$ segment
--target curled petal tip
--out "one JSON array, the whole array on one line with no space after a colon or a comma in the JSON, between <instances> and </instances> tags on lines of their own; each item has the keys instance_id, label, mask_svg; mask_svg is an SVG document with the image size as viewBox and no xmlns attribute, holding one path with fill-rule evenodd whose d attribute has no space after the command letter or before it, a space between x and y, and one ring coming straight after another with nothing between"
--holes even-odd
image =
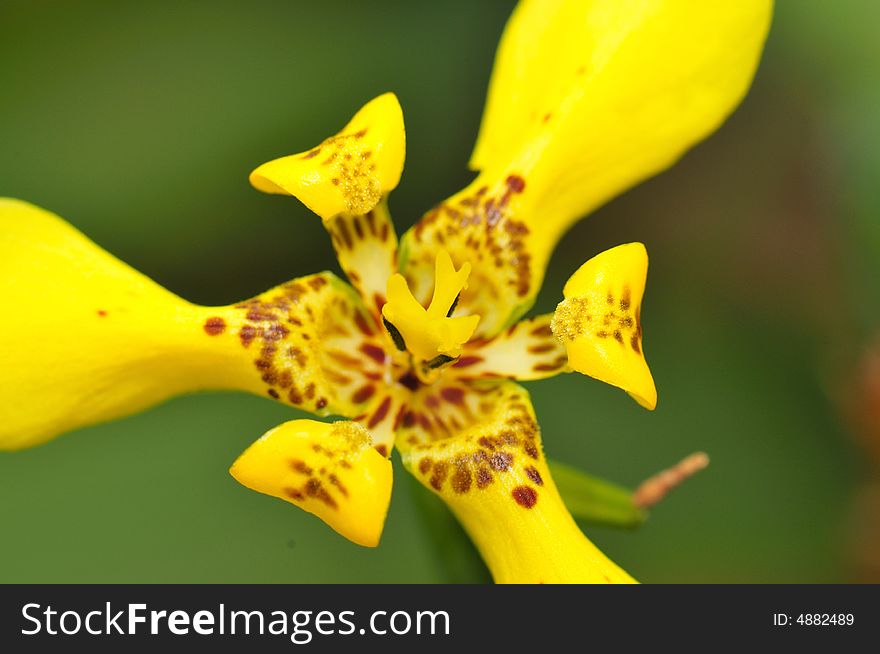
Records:
<instances>
[{"instance_id":1,"label":"curled petal tip","mask_svg":"<svg viewBox=\"0 0 880 654\"><path fill-rule=\"evenodd\" d=\"M325 221L344 213L359 215L369 213L399 182L405 158L405 132L402 111L394 93L386 93L367 103L340 132L307 151L269 161L256 168L249 176L250 183L257 189L263 192L295 196Z\"/></svg>"},{"instance_id":2,"label":"curled petal tip","mask_svg":"<svg viewBox=\"0 0 880 654\"><path fill-rule=\"evenodd\" d=\"M613 248L590 259L569 279L564 288L564 299L556 309L551 325L554 334L564 346L572 369L623 389L643 407L653 411L657 403L656 387L644 356L640 313L647 273L648 259L644 244L631 243Z\"/></svg>"},{"instance_id":3,"label":"curled petal tip","mask_svg":"<svg viewBox=\"0 0 880 654\"><path fill-rule=\"evenodd\" d=\"M374 449L368 431L356 423L350 422L325 423L306 419L287 422L268 432L249 447L230 468L230 474L241 484L255 491L283 499L317 516L336 531L356 544L372 548L378 545L389 505L392 486L392 467L390 461Z\"/></svg>"}]
</instances>

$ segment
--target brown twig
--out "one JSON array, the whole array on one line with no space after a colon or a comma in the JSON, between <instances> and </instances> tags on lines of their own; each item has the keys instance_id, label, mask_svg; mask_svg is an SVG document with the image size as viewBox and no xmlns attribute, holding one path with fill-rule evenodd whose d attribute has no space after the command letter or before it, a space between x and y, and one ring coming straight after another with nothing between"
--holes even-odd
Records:
<instances>
[{"instance_id":1,"label":"brown twig","mask_svg":"<svg viewBox=\"0 0 880 654\"><path fill-rule=\"evenodd\" d=\"M650 508L658 503L673 489L695 474L709 465L709 456L703 452L697 452L688 456L675 465L645 480L634 492L633 501L636 506L643 509Z\"/></svg>"}]
</instances>

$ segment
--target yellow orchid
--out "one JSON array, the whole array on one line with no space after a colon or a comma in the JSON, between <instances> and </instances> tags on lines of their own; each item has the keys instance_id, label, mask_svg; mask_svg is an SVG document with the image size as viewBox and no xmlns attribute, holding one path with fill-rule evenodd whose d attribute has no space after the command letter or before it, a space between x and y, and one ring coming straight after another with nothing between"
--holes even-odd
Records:
<instances>
[{"instance_id":1,"label":"yellow orchid","mask_svg":"<svg viewBox=\"0 0 880 654\"><path fill-rule=\"evenodd\" d=\"M526 389L516 383L576 371L621 388L649 410L656 406L656 389L644 355L640 309L649 258L639 242L620 246L591 258L569 279L556 312L522 319L537 295L551 251L572 223L618 193L665 168L720 125L748 91L770 22L772 0L523 0L514 11L499 46L481 129L469 166L478 173L471 184L431 210L398 241L389 213L388 196L400 180L406 148L403 115L395 95L387 93L369 102L336 134L309 149L265 163L251 172L250 183L260 191L295 196L322 219L350 284L327 272L299 278L232 306L206 307L189 303L117 260L59 217L19 200L0 200L0 283L9 316L1 323L0 450L36 446L68 430L140 411L174 395L200 390L234 389L255 393L336 421L292 420L264 434L233 463L230 473L243 485L302 507L360 546L378 545L392 490L391 453L396 448L409 472L446 502L470 536L498 582L633 582L632 578L602 554L583 534L564 504L544 456L538 423Z\"/></svg>"}]
</instances>

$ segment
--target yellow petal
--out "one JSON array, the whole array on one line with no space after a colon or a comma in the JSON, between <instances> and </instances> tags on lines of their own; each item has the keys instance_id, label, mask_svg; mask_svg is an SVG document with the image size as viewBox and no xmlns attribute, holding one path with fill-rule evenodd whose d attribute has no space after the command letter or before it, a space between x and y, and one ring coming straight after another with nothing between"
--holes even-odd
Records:
<instances>
[{"instance_id":1,"label":"yellow petal","mask_svg":"<svg viewBox=\"0 0 880 654\"><path fill-rule=\"evenodd\" d=\"M385 287L388 277L397 267L397 239L387 207L387 196L398 184L403 167L405 154L405 132L401 108L395 95L387 92L366 104L339 133L307 151L273 160L258 167L250 176L251 184L261 191L295 196L320 217L330 234L341 266L372 312L378 315L384 300Z\"/></svg>"},{"instance_id":2,"label":"yellow petal","mask_svg":"<svg viewBox=\"0 0 880 654\"><path fill-rule=\"evenodd\" d=\"M255 491L283 499L317 516L337 532L359 545L373 547L378 545L389 505L392 487L392 467L390 461L373 449L368 432L360 424L349 422L323 423L311 420L294 420L273 428L248 448L232 465L230 472L239 483Z\"/></svg>"},{"instance_id":3,"label":"yellow petal","mask_svg":"<svg viewBox=\"0 0 880 654\"><path fill-rule=\"evenodd\" d=\"M468 532L498 583L633 583L633 579L598 550L579 529L559 496L542 450L540 432L527 391L510 382L476 385L447 384L443 382L417 390L397 436L404 463L416 478L444 500Z\"/></svg>"},{"instance_id":4,"label":"yellow petal","mask_svg":"<svg viewBox=\"0 0 880 654\"><path fill-rule=\"evenodd\" d=\"M482 172L473 183L432 210L403 239L401 259L408 263L404 272L419 301L429 292L433 251L442 243L456 259L472 262L471 285L477 292L462 295L461 308L483 316L478 334L491 337L514 322L531 306L542 282L546 264L557 241L573 222L619 193L672 164L682 153L716 129L742 99L753 77L768 28L772 6L771 0L728 0L720 3L685 0L526 0L518 5L505 31L496 59L486 109L471 165Z\"/></svg>"},{"instance_id":5,"label":"yellow petal","mask_svg":"<svg viewBox=\"0 0 880 654\"><path fill-rule=\"evenodd\" d=\"M14 449L37 444L69 429L129 414L206 382L206 365L216 365L217 386L233 383L237 375L245 371L248 362L223 362L224 354L213 347L218 343L203 330L210 315L178 298L102 250L56 216L24 202L0 199L0 296L6 308L0 327L0 422L0 449ZM247 370L244 379L250 376L255 389L258 378Z\"/></svg>"},{"instance_id":6,"label":"yellow petal","mask_svg":"<svg viewBox=\"0 0 880 654\"><path fill-rule=\"evenodd\" d=\"M632 243L613 248L594 257L581 266L565 285L563 293L565 299L557 308L551 325L553 332L565 347L571 368L627 391L641 405L651 410L656 407L657 392L643 352L640 314L647 274L648 260L647 253L642 243Z\"/></svg>"},{"instance_id":7,"label":"yellow petal","mask_svg":"<svg viewBox=\"0 0 880 654\"><path fill-rule=\"evenodd\" d=\"M263 164L251 173L250 180L254 187L265 192L293 195L325 220L342 213L361 215L371 210L382 197L397 186L403 167L405 151L405 135L401 108L394 93L386 93L366 104L339 133L306 152L283 157Z\"/></svg>"},{"instance_id":8,"label":"yellow petal","mask_svg":"<svg viewBox=\"0 0 880 654\"><path fill-rule=\"evenodd\" d=\"M520 3L508 24L498 50L480 133L470 166L480 170L521 162L533 192L550 195L540 205L544 210L539 220L576 218L636 182L665 168L695 143L716 129L743 97L753 77L770 22L773 0L742 0L718 2L694 2L690 0L526 0Z\"/></svg>"},{"instance_id":9,"label":"yellow petal","mask_svg":"<svg viewBox=\"0 0 880 654\"><path fill-rule=\"evenodd\" d=\"M57 216L19 200L0 200L0 296L6 308L0 331L0 450L32 446L75 428L127 415L184 392L212 389L237 389L268 396L320 414L358 415L370 404L357 393L385 363L363 355L339 372L354 352L380 352L383 336L374 320L365 312L353 290L328 272L291 281L248 301L226 307L202 307L186 302L110 255Z\"/></svg>"}]
</instances>

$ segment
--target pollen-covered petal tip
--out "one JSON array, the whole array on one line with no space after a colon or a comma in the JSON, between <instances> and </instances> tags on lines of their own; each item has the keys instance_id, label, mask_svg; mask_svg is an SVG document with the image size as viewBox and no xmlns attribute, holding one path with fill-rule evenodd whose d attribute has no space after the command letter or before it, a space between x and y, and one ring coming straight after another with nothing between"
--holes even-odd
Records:
<instances>
[{"instance_id":1,"label":"pollen-covered petal tip","mask_svg":"<svg viewBox=\"0 0 880 654\"><path fill-rule=\"evenodd\" d=\"M340 214L364 215L372 210L384 196L397 186L402 172L405 154L405 135L402 111L396 96L387 92L366 104L340 132L307 151L273 160L261 165L250 174L250 182L256 189L269 193L293 195L326 221Z\"/></svg>"},{"instance_id":2,"label":"pollen-covered petal tip","mask_svg":"<svg viewBox=\"0 0 880 654\"><path fill-rule=\"evenodd\" d=\"M229 472L239 483L255 491L283 499L318 517L340 534L359 545L370 547L378 545L389 505L392 487L392 467L390 461L372 447L370 436L365 428L354 422L325 423L304 419L287 422L271 430L250 446L232 465Z\"/></svg>"},{"instance_id":3,"label":"pollen-covered petal tip","mask_svg":"<svg viewBox=\"0 0 880 654\"><path fill-rule=\"evenodd\" d=\"M657 402L657 391L643 352L640 312L647 274L648 258L644 245L640 243L631 243L610 249L590 259L569 279L563 290L564 300L557 307L551 325L554 334L563 344L568 355L568 363L572 369L623 389L645 408L653 411Z\"/></svg>"}]
</instances>

